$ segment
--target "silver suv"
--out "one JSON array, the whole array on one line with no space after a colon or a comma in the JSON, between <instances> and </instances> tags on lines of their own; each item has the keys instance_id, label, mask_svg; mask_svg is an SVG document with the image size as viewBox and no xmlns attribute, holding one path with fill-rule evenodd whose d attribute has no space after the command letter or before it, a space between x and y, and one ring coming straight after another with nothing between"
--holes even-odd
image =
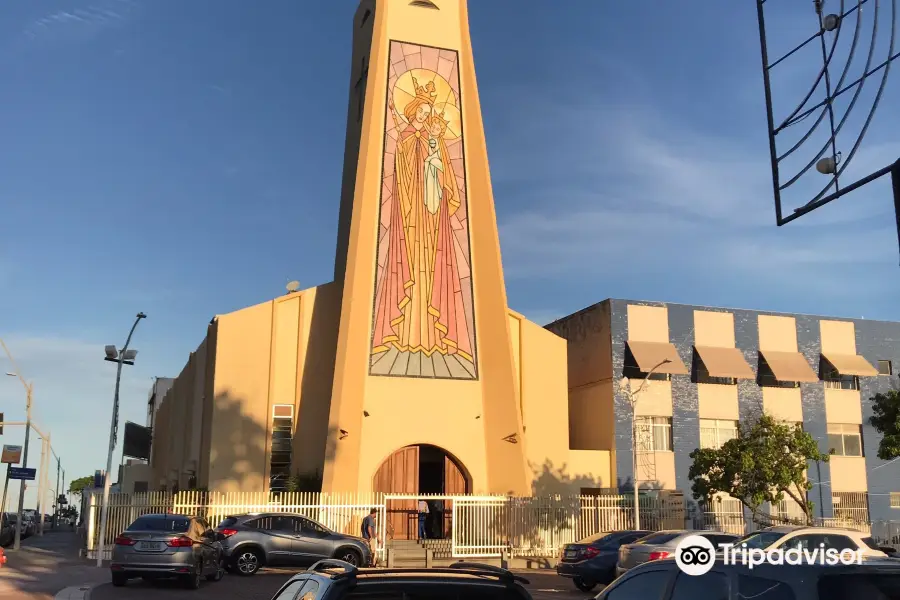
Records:
<instances>
[{"instance_id":1,"label":"silver suv","mask_svg":"<svg viewBox=\"0 0 900 600\"><path fill-rule=\"evenodd\" d=\"M138 517L115 541L111 565L112 584L117 587L125 586L130 578L140 577L146 579L169 578L180 578L188 589L199 589L203 576L209 581L219 581L224 575L222 536L210 527L203 518L166 514L151 514Z\"/></svg>"},{"instance_id":2,"label":"silver suv","mask_svg":"<svg viewBox=\"0 0 900 600\"><path fill-rule=\"evenodd\" d=\"M372 558L368 543L361 538L336 532L309 518L293 513L259 513L225 517L217 529L224 537L223 544L226 564L229 570L243 576L254 575L262 566L283 567L307 566L321 559L336 558L357 567L368 566Z\"/></svg>"}]
</instances>

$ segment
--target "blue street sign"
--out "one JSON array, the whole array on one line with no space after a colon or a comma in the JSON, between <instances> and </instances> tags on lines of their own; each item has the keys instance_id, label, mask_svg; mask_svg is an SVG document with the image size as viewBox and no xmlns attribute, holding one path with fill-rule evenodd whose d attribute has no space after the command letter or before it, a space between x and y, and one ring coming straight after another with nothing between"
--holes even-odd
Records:
<instances>
[{"instance_id":1,"label":"blue street sign","mask_svg":"<svg viewBox=\"0 0 900 600\"><path fill-rule=\"evenodd\" d=\"M15 480L36 480L36 468L23 468L11 467L9 470L9 478Z\"/></svg>"}]
</instances>

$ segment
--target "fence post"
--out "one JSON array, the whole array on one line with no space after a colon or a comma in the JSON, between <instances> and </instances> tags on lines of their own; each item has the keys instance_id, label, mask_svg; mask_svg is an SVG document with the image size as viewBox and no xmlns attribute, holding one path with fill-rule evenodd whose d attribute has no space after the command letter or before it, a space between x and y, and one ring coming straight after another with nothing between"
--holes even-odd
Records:
<instances>
[{"instance_id":1,"label":"fence post","mask_svg":"<svg viewBox=\"0 0 900 600\"><path fill-rule=\"evenodd\" d=\"M89 500L88 507L87 534L87 540L86 547L89 552L95 549L95 536L97 515L96 514L96 493L92 493Z\"/></svg>"}]
</instances>

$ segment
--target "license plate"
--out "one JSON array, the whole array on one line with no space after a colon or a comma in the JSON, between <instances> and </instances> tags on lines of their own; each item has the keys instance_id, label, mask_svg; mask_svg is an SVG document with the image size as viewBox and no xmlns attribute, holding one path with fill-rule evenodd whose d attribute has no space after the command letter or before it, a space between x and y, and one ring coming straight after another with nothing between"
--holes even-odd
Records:
<instances>
[{"instance_id":1,"label":"license plate","mask_svg":"<svg viewBox=\"0 0 900 600\"><path fill-rule=\"evenodd\" d=\"M576 550L570 550L566 551L565 556L567 558L574 558L578 555Z\"/></svg>"},{"instance_id":2,"label":"license plate","mask_svg":"<svg viewBox=\"0 0 900 600\"><path fill-rule=\"evenodd\" d=\"M163 546L161 542L139 542L137 549L147 551L156 551L161 550Z\"/></svg>"}]
</instances>

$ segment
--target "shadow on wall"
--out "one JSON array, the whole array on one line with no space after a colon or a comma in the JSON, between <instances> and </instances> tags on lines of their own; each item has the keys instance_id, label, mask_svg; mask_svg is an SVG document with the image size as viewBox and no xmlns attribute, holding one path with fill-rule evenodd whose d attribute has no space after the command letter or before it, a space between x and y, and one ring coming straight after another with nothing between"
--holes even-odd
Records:
<instances>
[{"instance_id":1,"label":"shadow on wall","mask_svg":"<svg viewBox=\"0 0 900 600\"><path fill-rule=\"evenodd\" d=\"M268 482L264 479L267 468L266 459L267 432L268 424L259 422L257 418L244 412L244 408L249 403L227 391L216 396L214 400L214 417L211 435L207 489L215 491L236 491L259 492L268 490ZM171 472L168 485L171 491Z\"/></svg>"},{"instance_id":2,"label":"shadow on wall","mask_svg":"<svg viewBox=\"0 0 900 600\"><path fill-rule=\"evenodd\" d=\"M337 440L334 429L329 429L330 407L337 349L337 339L340 323L341 287L332 282L318 287L313 304L301 385L301 400L294 432L298 439L309 440L303 445L314 450L309 457L299 457L294 466L295 470L306 473L317 470L321 473L334 460Z\"/></svg>"}]
</instances>

